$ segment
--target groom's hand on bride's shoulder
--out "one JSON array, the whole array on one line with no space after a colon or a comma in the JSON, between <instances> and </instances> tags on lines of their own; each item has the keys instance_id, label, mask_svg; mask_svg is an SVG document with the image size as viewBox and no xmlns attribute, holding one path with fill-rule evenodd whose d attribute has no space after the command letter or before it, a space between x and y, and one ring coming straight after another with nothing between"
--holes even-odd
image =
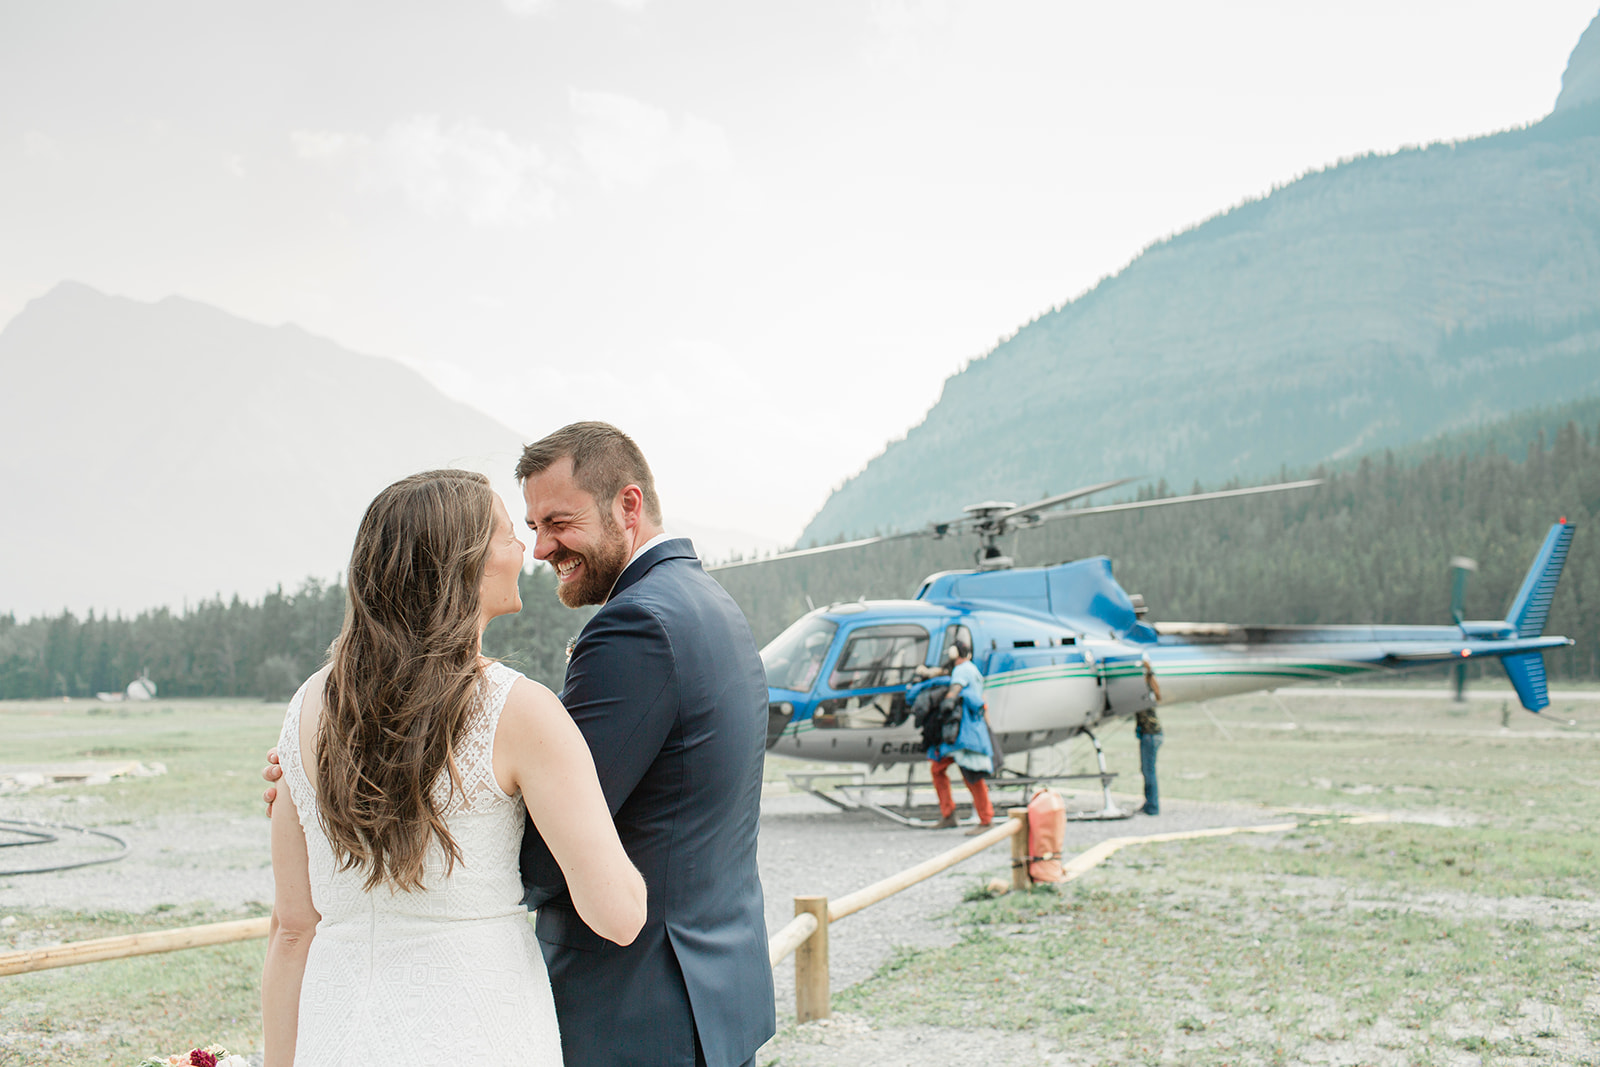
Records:
<instances>
[{"instance_id":1,"label":"groom's hand on bride's shoulder","mask_svg":"<svg viewBox=\"0 0 1600 1067\"><path fill-rule=\"evenodd\" d=\"M268 765L261 772L262 778L270 783L275 783L282 777L282 770L279 763L277 748L272 748L266 756ZM277 797L277 790L275 785L269 785L262 795L267 808L267 815L270 819L272 807Z\"/></svg>"}]
</instances>

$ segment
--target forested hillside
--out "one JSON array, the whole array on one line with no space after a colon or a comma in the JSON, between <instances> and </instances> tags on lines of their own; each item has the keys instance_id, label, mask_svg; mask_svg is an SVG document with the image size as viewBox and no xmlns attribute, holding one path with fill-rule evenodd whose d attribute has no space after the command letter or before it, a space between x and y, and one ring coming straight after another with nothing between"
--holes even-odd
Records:
<instances>
[{"instance_id":1,"label":"forested hillside","mask_svg":"<svg viewBox=\"0 0 1600 1067\"><path fill-rule=\"evenodd\" d=\"M1572 397L1600 394L1600 101L1579 90L1600 76L1600 34L1591 28L1566 75L1569 89L1554 113L1537 124L1476 139L1354 159L1302 178L1151 247L1088 293L1035 319L949 380L928 416L832 494L800 539L804 543L915 527L981 499L1028 500L1084 483L1142 472L1163 475L1175 484L1268 476L1282 465L1306 469Z\"/></svg>"},{"instance_id":2,"label":"forested hillside","mask_svg":"<svg viewBox=\"0 0 1600 1067\"><path fill-rule=\"evenodd\" d=\"M1326 475L1324 487L1280 496L1063 520L1015 535L1005 547L1023 566L1102 554L1111 556L1122 585L1147 597L1153 620L1283 623L1445 622L1449 611L1448 557L1467 554L1481 563L1466 595L1469 617L1501 617L1550 523L1564 515L1579 528L1546 630L1577 638L1577 647L1547 657L1554 677L1600 679L1600 399L1532 412L1469 433L1445 436L1401 453L1377 453ZM310 580L295 593L272 592L257 603L206 601L179 613L156 611L130 618L77 618L69 613L22 622L0 614L0 698L79 696L120 689L146 668L164 696L241 695L284 698L319 664L343 617L343 588ZM762 644L815 603L910 595L924 576L937 570L969 567L974 546L969 539L915 540L715 572L746 612ZM522 576L523 612L491 623L485 649L555 689L562 683L565 647L592 613L559 606L549 570L540 568Z\"/></svg>"},{"instance_id":3,"label":"forested hillside","mask_svg":"<svg viewBox=\"0 0 1600 1067\"><path fill-rule=\"evenodd\" d=\"M1569 422L1583 428L1600 424L1600 395L1566 403L1522 411L1509 417L1464 430L1436 436L1392 451L1397 461L1408 466L1432 457L1480 456L1486 453L1496 453L1521 458L1530 446L1540 440L1553 441ZM1349 459L1332 465L1335 469L1352 470L1371 455Z\"/></svg>"}]
</instances>

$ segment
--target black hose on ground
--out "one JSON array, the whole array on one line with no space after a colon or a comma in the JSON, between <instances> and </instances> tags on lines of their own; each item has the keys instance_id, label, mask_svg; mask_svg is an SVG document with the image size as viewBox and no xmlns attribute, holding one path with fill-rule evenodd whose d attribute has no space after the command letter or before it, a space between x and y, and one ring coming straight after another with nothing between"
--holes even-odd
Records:
<instances>
[{"instance_id":1,"label":"black hose on ground","mask_svg":"<svg viewBox=\"0 0 1600 1067\"><path fill-rule=\"evenodd\" d=\"M22 836L25 840L0 842L0 847L18 847L53 843L60 840L58 834L50 831L63 831L104 838L118 845L119 851L110 855L68 863L28 868L0 870L0 877L64 871L117 861L129 854L131 848L123 839L103 831L63 824L48 824L22 820L0 819L0 832Z\"/></svg>"}]
</instances>

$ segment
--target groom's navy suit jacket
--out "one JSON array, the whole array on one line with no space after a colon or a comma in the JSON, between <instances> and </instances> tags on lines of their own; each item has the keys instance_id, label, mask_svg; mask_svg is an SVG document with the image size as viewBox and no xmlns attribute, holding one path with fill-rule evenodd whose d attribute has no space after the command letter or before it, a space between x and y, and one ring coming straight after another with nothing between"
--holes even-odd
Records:
<instances>
[{"instance_id":1,"label":"groom's navy suit jacket","mask_svg":"<svg viewBox=\"0 0 1600 1067\"><path fill-rule=\"evenodd\" d=\"M743 1064L775 1031L775 1005L756 855L767 699L765 675L748 623L730 596L704 572L687 539L657 543L626 568L609 599L582 630L570 657L562 699L589 744L622 844L643 875L648 891L648 920L634 943L623 948L597 936L577 917L558 867L531 823L526 827L521 858L527 905L538 908L537 931L551 976L566 1062L575 1065L694 1065L697 1034L708 1067Z\"/></svg>"}]
</instances>

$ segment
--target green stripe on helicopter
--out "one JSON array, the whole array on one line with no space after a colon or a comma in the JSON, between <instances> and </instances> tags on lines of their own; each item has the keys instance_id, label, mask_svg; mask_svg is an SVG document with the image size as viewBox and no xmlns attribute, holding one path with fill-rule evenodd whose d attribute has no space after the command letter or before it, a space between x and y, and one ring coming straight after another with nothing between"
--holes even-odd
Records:
<instances>
[{"instance_id":1,"label":"green stripe on helicopter","mask_svg":"<svg viewBox=\"0 0 1600 1067\"><path fill-rule=\"evenodd\" d=\"M1210 676L1227 677L1245 676L1282 677L1314 679L1331 675L1351 675L1380 669L1373 665L1347 661L1334 661L1287 663L1274 660L1236 660L1229 662L1202 660L1183 663L1163 663L1156 673L1158 678ZM996 674L985 682L985 689L998 689L1039 682L1079 678L1094 680L1096 671L1079 664L1032 668ZM1113 679L1141 676L1143 672L1142 663L1136 662L1108 668L1102 677Z\"/></svg>"}]
</instances>

